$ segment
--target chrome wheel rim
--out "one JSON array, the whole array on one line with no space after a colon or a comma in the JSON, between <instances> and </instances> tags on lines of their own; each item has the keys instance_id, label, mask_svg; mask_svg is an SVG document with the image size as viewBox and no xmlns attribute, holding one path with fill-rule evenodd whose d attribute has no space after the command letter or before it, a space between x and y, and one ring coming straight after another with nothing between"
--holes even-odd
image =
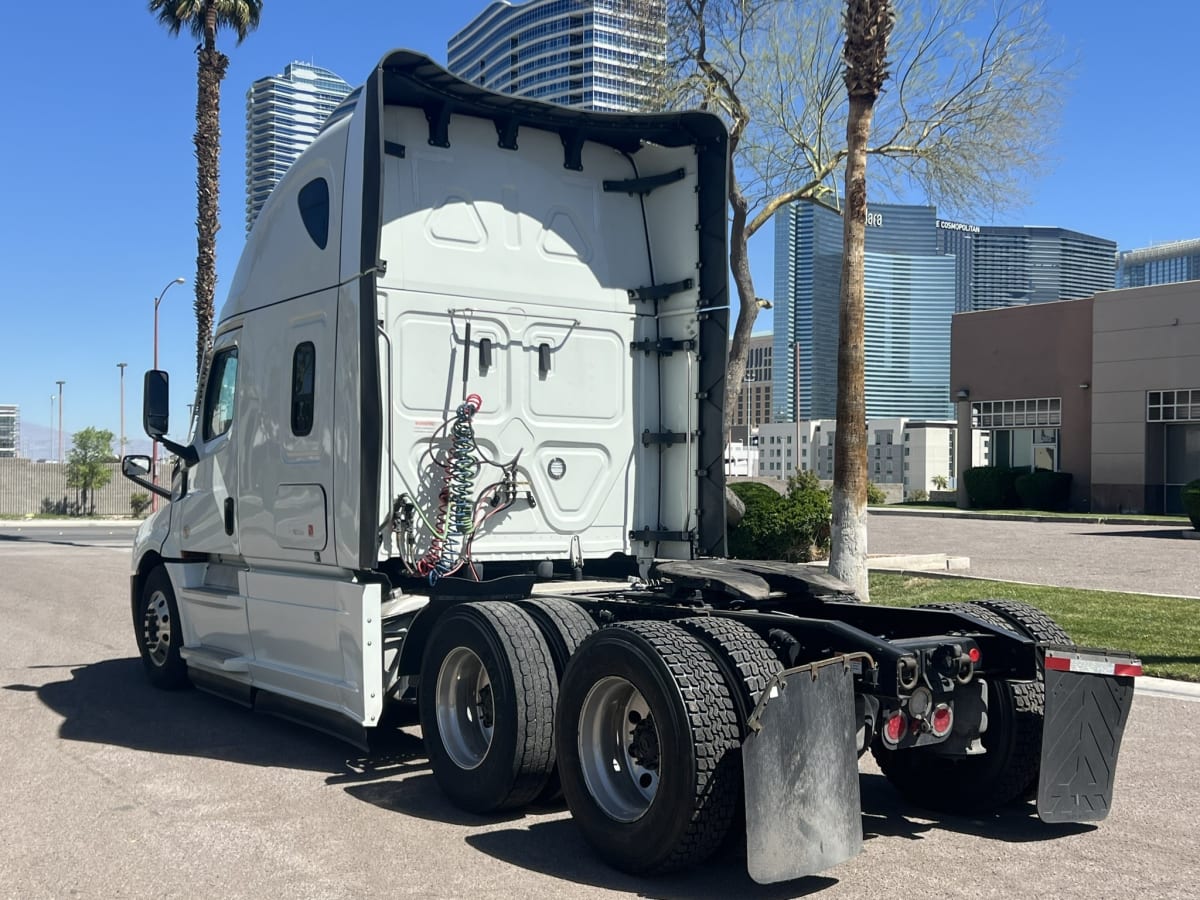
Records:
<instances>
[{"instance_id":1,"label":"chrome wheel rim","mask_svg":"<svg viewBox=\"0 0 1200 900\"><path fill-rule=\"evenodd\" d=\"M493 738L495 718L495 705L490 677L480 658L468 648L458 646L445 656L439 670L435 691L436 719L441 742L453 762L462 769L474 769L482 763L488 752Z\"/></svg>"},{"instance_id":2,"label":"chrome wheel rim","mask_svg":"<svg viewBox=\"0 0 1200 900\"><path fill-rule=\"evenodd\" d=\"M661 765L659 735L645 698L632 683L618 676L608 676L594 684L582 703L578 732L578 749L582 772L588 791L604 813L616 821L633 822L645 813L653 801L659 785Z\"/></svg>"},{"instance_id":3,"label":"chrome wheel rim","mask_svg":"<svg viewBox=\"0 0 1200 900\"><path fill-rule=\"evenodd\" d=\"M170 605L163 591L154 591L150 597L145 609L143 628L144 641L148 657L155 666L163 666L167 659L171 644L171 628Z\"/></svg>"}]
</instances>

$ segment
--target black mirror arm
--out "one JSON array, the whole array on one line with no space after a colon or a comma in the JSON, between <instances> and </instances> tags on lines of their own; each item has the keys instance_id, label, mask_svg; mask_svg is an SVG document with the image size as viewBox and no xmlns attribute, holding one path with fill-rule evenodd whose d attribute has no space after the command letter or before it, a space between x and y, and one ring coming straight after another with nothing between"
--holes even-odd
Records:
<instances>
[{"instance_id":1,"label":"black mirror arm","mask_svg":"<svg viewBox=\"0 0 1200 900\"><path fill-rule=\"evenodd\" d=\"M122 461L122 473L127 479L157 495L169 500L171 497L171 491L165 487L155 484L140 474L134 468L125 466L126 457Z\"/></svg>"},{"instance_id":2,"label":"black mirror arm","mask_svg":"<svg viewBox=\"0 0 1200 900\"><path fill-rule=\"evenodd\" d=\"M192 446L179 444L165 437L159 437L158 441L169 451L180 457L186 467L192 467L200 460L196 449Z\"/></svg>"}]
</instances>

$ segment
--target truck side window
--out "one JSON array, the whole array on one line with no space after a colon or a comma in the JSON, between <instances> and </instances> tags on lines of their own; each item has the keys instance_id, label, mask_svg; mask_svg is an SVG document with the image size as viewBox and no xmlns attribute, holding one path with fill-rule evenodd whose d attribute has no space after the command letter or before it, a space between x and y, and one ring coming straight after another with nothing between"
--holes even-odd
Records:
<instances>
[{"instance_id":1,"label":"truck side window","mask_svg":"<svg viewBox=\"0 0 1200 900\"><path fill-rule=\"evenodd\" d=\"M237 369L237 347L232 347L218 352L214 358L205 398L203 425L203 440L208 441L227 433L233 421Z\"/></svg>"},{"instance_id":2,"label":"truck side window","mask_svg":"<svg viewBox=\"0 0 1200 900\"><path fill-rule=\"evenodd\" d=\"M305 436L310 434L313 426L315 387L314 380L315 350L313 342L307 341L297 345L293 356L291 406L291 431L296 436Z\"/></svg>"},{"instance_id":3,"label":"truck side window","mask_svg":"<svg viewBox=\"0 0 1200 900\"><path fill-rule=\"evenodd\" d=\"M321 250L325 249L328 241L330 200L328 184L324 178L317 178L305 185L299 192L297 198L301 218L310 237Z\"/></svg>"}]
</instances>

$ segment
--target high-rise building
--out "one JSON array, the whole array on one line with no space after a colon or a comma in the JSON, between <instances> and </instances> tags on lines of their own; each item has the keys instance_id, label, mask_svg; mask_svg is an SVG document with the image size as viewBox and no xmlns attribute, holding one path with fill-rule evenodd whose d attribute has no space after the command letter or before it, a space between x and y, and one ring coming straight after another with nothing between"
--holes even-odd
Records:
<instances>
[{"instance_id":1,"label":"high-rise building","mask_svg":"<svg viewBox=\"0 0 1200 900\"><path fill-rule=\"evenodd\" d=\"M19 405L0 404L0 458L15 458L20 456L20 424Z\"/></svg>"},{"instance_id":2,"label":"high-rise building","mask_svg":"<svg viewBox=\"0 0 1200 900\"><path fill-rule=\"evenodd\" d=\"M868 418L913 417L941 419L950 416L949 381L950 321L956 301L956 258L939 254L935 232L936 213L932 206L872 205L867 217L865 267L865 385ZM842 257L842 222L840 213L812 203L792 204L776 215L776 259L773 417L777 422L832 418L836 415L839 288Z\"/></svg>"},{"instance_id":3,"label":"high-rise building","mask_svg":"<svg viewBox=\"0 0 1200 900\"><path fill-rule=\"evenodd\" d=\"M1122 251L1118 254L1116 288L1125 288L1151 286L1200 279L1200 238L1159 244L1144 248L1127 251Z\"/></svg>"},{"instance_id":4,"label":"high-rise building","mask_svg":"<svg viewBox=\"0 0 1200 900\"><path fill-rule=\"evenodd\" d=\"M351 91L351 86L332 72L303 62L293 62L286 66L283 74L259 79L251 85L246 97L246 228L249 232L268 196L293 162L314 139L328 116Z\"/></svg>"},{"instance_id":5,"label":"high-rise building","mask_svg":"<svg viewBox=\"0 0 1200 900\"><path fill-rule=\"evenodd\" d=\"M749 444L751 435L758 426L771 421L773 335L769 334L752 335L748 342L746 374L731 419L731 440Z\"/></svg>"},{"instance_id":6,"label":"high-rise building","mask_svg":"<svg viewBox=\"0 0 1200 900\"><path fill-rule=\"evenodd\" d=\"M653 94L656 76L665 64L666 30L665 0L532 0L517 4L496 0L448 42L448 68L454 74L492 90L592 110L635 110L647 108Z\"/></svg>"},{"instance_id":7,"label":"high-rise building","mask_svg":"<svg viewBox=\"0 0 1200 900\"><path fill-rule=\"evenodd\" d=\"M1057 227L1023 226L1017 227L981 226L979 233L973 235L969 310L974 311L1081 298L1113 287L1117 245L1113 241Z\"/></svg>"}]
</instances>

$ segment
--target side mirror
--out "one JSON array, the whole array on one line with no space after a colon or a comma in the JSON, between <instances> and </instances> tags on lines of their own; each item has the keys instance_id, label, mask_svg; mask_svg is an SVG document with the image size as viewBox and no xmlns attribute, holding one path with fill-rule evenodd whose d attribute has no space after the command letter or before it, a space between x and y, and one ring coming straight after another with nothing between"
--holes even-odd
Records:
<instances>
[{"instance_id":1,"label":"side mirror","mask_svg":"<svg viewBox=\"0 0 1200 900\"><path fill-rule=\"evenodd\" d=\"M171 492L162 486L154 484L150 477L151 461L150 457L145 455L127 455L121 459L121 470L123 475L130 480L153 493L170 500Z\"/></svg>"},{"instance_id":2,"label":"side mirror","mask_svg":"<svg viewBox=\"0 0 1200 900\"><path fill-rule=\"evenodd\" d=\"M151 465L151 458L147 455L128 455L122 458L121 465L122 474L126 477L132 479L136 477L149 477Z\"/></svg>"},{"instance_id":3,"label":"side mirror","mask_svg":"<svg viewBox=\"0 0 1200 900\"><path fill-rule=\"evenodd\" d=\"M169 376L167 372L159 370L151 370L146 372L144 380L143 411L143 426L148 436L157 441L169 431Z\"/></svg>"}]
</instances>

